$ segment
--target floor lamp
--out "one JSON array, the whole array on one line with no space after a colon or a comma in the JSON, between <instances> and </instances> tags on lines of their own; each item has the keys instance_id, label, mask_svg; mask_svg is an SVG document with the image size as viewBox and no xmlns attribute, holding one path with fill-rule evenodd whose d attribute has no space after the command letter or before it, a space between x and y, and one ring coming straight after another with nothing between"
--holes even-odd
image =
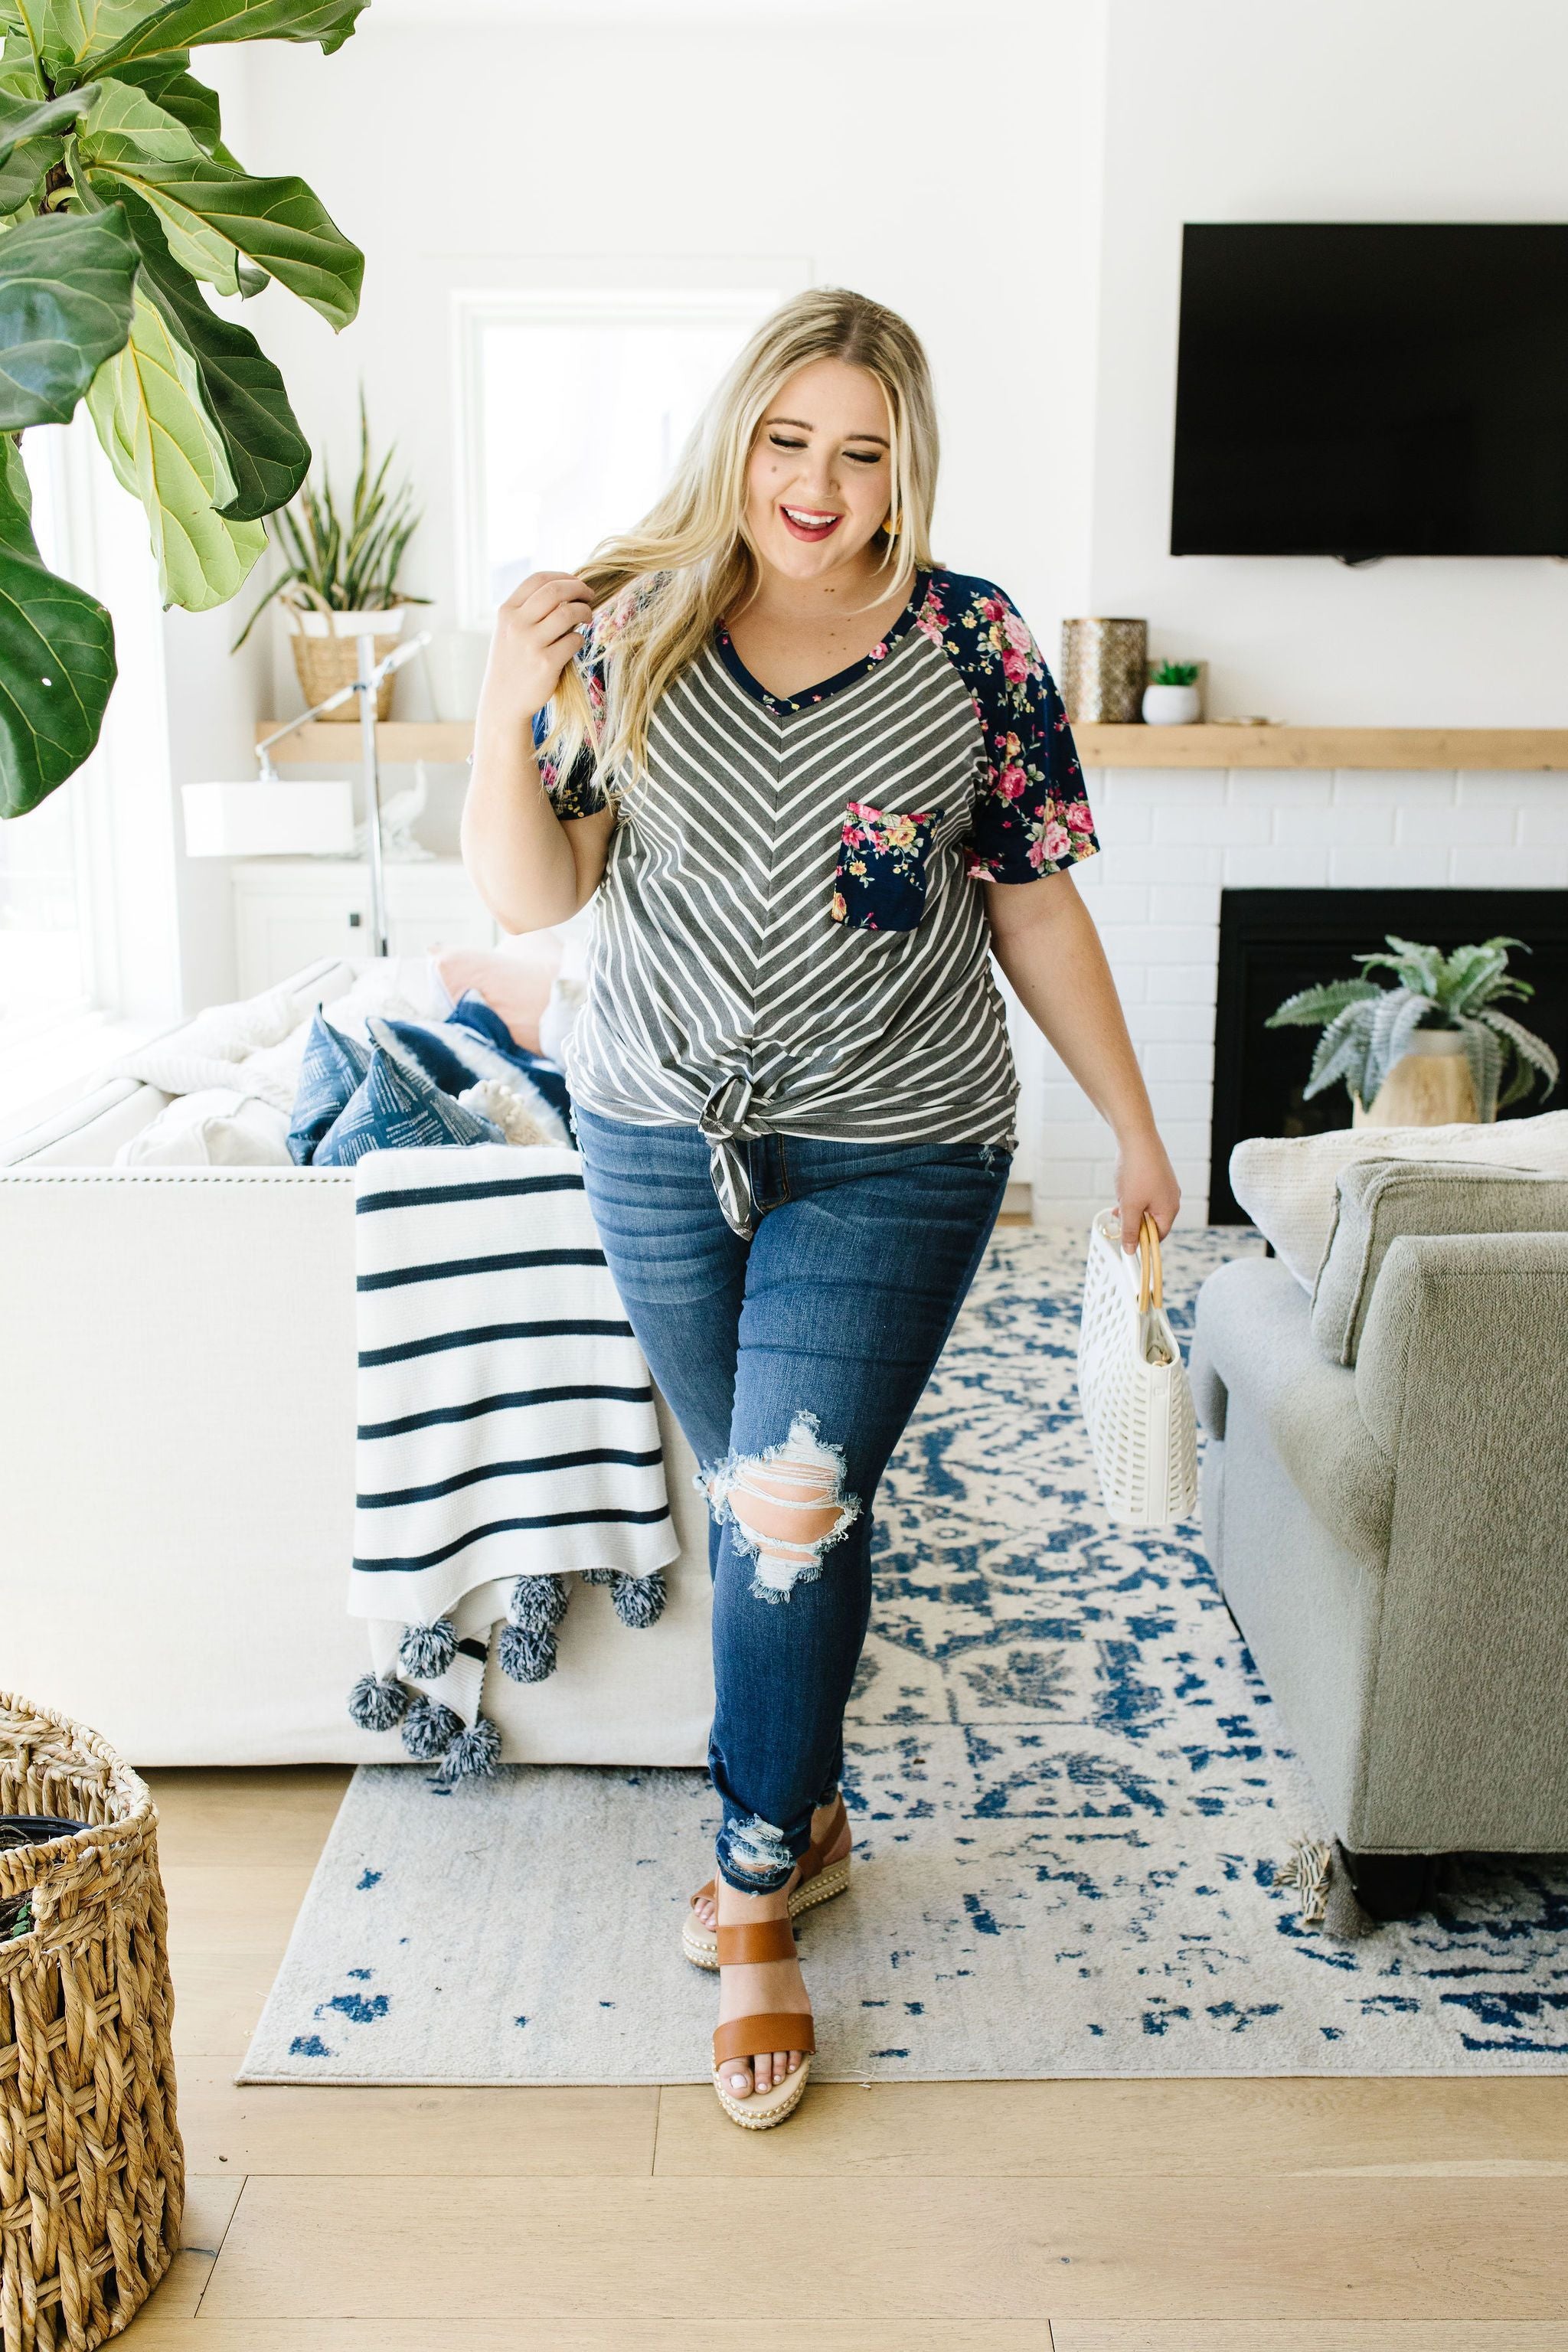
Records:
<instances>
[{"instance_id":1,"label":"floor lamp","mask_svg":"<svg viewBox=\"0 0 1568 2352\"><path fill-rule=\"evenodd\" d=\"M358 695L374 950L383 958L389 952L376 731L376 694L383 680L429 643L429 631L398 645L378 663L372 634L357 637L357 675L354 680L256 744L261 775L256 782L198 782L184 786L186 855L221 856L310 854L342 855L352 847L353 834L352 791L342 780L281 780L271 758L273 746Z\"/></svg>"}]
</instances>

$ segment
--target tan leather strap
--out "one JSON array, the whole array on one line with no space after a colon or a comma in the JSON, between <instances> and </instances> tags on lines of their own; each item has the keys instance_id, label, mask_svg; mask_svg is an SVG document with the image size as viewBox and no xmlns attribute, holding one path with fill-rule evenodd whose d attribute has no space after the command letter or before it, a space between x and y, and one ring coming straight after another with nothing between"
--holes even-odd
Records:
<instances>
[{"instance_id":1,"label":"tan leather strap","mask_svg":"<svg viewBox=\"0 0 1568 2352\"><path fill-rule=\"evenodd\" d=\"M713 2035L713 2062L716 2068L728 2060L752 2057L765 2052L795 2050L805 2055L815 2053L813 2020L808 2011L751 2015L721 2024Z\"/></svg>"},{"instance_id":2,"label":"tan leather strap","mask_svg":"<svg viewBox=\"0 0 1568 2352\"><path fill-rule=\"evenodd\" d=\"M710 1879L697 1890L690 1899L690 1907L695 1908L697 1904L705 1900L716 1900L716 1882Z\"/></svg>"},{"instance_id":3,"label":"tan leather strap","mask_svg":"<svg viewBox=\"0 0 1568 2352\"><path fill-rule=\"evenodd\" d=\"M824 1865L826 1848L836 1841L846 1822L847 1815L843 1797L840 1793L831 1820L820 1841L813 1840L800 1858L798 1866L799 1883L805 1884L819 1873Z\"/></svg>"},{"instance_id":4,"label":"tan leather strap","mask_svg":"<svg viewBox=\"0 0 1568 2352\"><path fill-rule=\"evenodd\" d=\"M717 1952L721 1966L753 1964L794 1958L795 1949L793 1927L786 1917L735 1925L721 1924L717 1930Z\"/></svg>"}]
</instances>

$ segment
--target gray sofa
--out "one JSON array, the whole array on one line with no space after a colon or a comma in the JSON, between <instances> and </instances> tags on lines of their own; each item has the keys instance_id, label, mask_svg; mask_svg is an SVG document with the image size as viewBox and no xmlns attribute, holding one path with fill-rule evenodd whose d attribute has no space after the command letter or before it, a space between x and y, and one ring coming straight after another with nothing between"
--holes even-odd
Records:
<instances>
[{"instance_id":1,"label":"gray sofa","mask_svg":"<svg viewBox=\"0 0 1568 2352\"><path fill-rule=\"evenodd\" d=\"M1334 1827L1362 1905L1376 1917L1405 1916L1426 1901L1434 1855L1453 1852L1561 1852L1568 1848L1568 1190L1564 1179L1429 1162L1363 1161L1342 1174L1336 1228L1312 1299L1277 1258L1228 1262L1201 1290L1192 1367L1199 1414L1209 1433L1201 1503L1205 1539L1223 1592Z\"/></svg>"}]
</instances>

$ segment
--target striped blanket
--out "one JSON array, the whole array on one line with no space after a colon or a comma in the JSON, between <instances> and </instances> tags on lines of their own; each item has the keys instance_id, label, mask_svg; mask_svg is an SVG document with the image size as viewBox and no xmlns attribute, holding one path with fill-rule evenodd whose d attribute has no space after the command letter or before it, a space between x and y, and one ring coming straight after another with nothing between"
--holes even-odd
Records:
<instances>
[{"instance_id":1,"label":"striped blanket","mask_svg":"<svg viewBox=\"0 0 1568 2352\"><path fill-rule=\"evenodd\" d=\"M650 1378L605 1263L573 1150L479 1145L462 1150L396 1149L367 1154L355 1167L358 1407L355 1532L349 1612L369 1620L373 1668L350 1695L353 1720L375 1731L401 1723L405 1748L455 1778L494 1768L500 1738L480 1709L489 1659L517 1681L537 1681L552 1671L571 1575L611 1584L617 1613L632 1627L651 1625L663 1607L661 1568L678 1555Z\"/></svg>"}]
</instances>

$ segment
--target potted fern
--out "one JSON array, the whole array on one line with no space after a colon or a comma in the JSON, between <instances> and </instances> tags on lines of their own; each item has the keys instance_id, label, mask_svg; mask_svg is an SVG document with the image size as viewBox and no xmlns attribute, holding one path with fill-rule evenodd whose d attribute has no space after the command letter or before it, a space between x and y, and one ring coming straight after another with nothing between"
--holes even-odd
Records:
<instances>
[{"instance_id":1,"label":"potted fern","mask_svg":"<svg viewBox=\"0 0 1568 2352\"><path fill-rule=\"evenodd\" d=\"M1549 1096L1560 1076L1557 1057L1546 1042L1501 1008L1503 1000L1531 997L1531 984L1508 972L1509 950L1525 943L1505 936L1458 948L1452 954L1389 935L1384 950L1356 956L1362 975L1310 988L1289 996L1269 1018L1267 1026L1310 1025L1322 1028L1303 1096L1309 1098L1342 1081L1352 1097L1353 1125L1423 1125L1495 1118L1499 1110L1528 1097L1539 1083ZM1373 968L1392 971L1396 985L1383 987L1366 976Z\"/></svg>"},{"instance_id":2,"label":"potted fern","mask_svg":"<svg viewBox=\"0 0 1568 2352\"><path fill-rule=\"evenodd\" d=\"M237 651L262 613L275 602L282 606L301 690L309 707L325 699L357 676L357 638L367 633L374 638L377 659L390 650L402 630L408 606L429 601L398 588L402 562L420 519L407 478L389 488L393 449L376 466L372 456L365 404L361 391L359 469L347 511L340 509L325 468L319 488L308 482L291 505L279 510L275 522L286 565L258 603L235 644ZM378 718L388 718L394 678L388 676L378 689ZM357 725L357 707L346 704L325 718Z\"/></svg>"}]
</instances>

